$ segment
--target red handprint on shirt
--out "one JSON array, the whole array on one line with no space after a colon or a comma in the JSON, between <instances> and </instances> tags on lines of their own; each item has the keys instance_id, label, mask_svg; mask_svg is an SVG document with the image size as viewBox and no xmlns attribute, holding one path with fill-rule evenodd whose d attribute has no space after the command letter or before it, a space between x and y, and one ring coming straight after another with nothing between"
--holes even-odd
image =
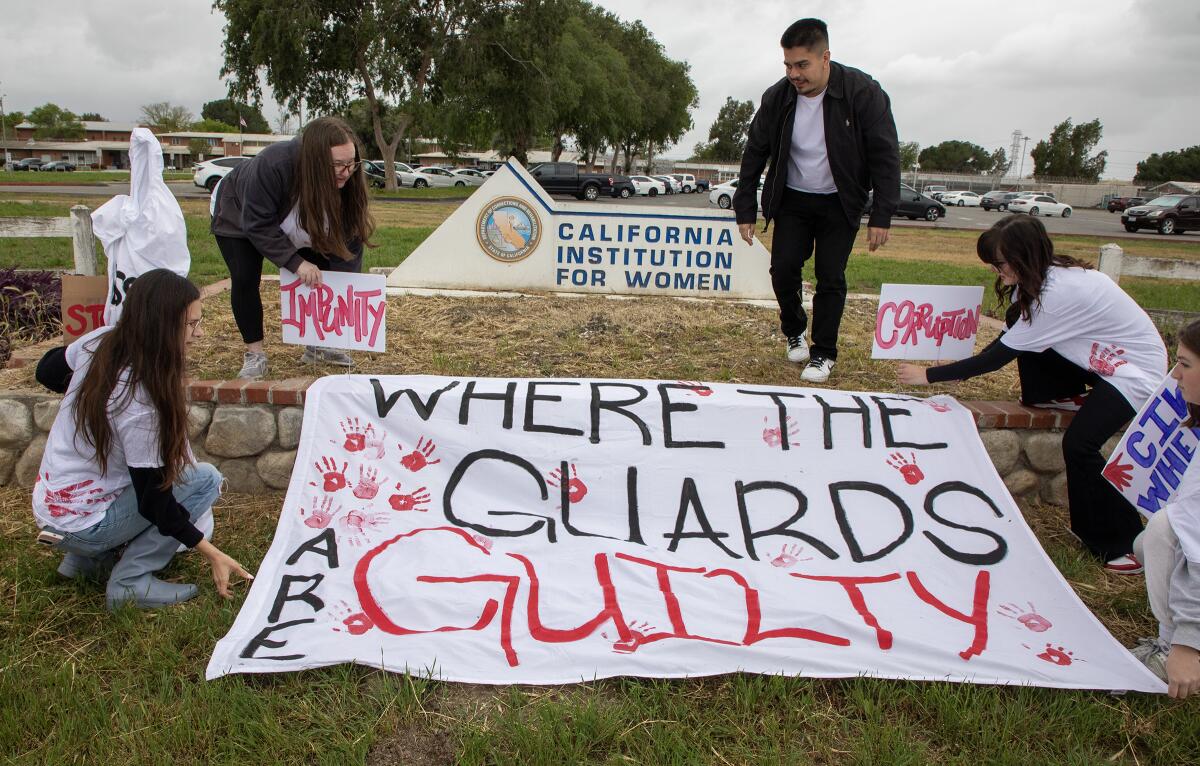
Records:
<instances>
[{"instance_id":1,"label":"red handprint on shirt","mask_svg":"<svg viewBox=\"0 0 1200 766\"><path fill-rule=\"evenodd\" d=\"M322 473L324 491L332 493L346 487L347 483L345 472L349 463L344 461L340 471L337 466L336 459L326 456L314 464L317 471ZM310 482L310 486L317 486L316 482Z\"/></svg>"},{"instance_id":2,"label":"red handprint on shirt","mask_svg":"<svg viewBox=\"0 0 1200 766\"><path fill-rule=\"evenodd\" d=\"M576 467L573 463L570 466L571 478L567 481L568 497L571 503L577 503L584 499L588 491L586 484L578 478ZM561 469L554 469L547 477L546 481L549 486L555 487L559 487L564 478Z\"/></svg>"},{"instance_id":3,"label":"red handprint on shirt","mask_svg":"<svg viewBox=\"0 0 1200 766\"><path fill-rule=\"evenodd\" d=\"M414 450L400 459L401 464L410 471L416 472L429 465L440 463L440 459L429 460L436 449L436 445L430 440L420 437ZM398 448L404 450L403 445L399 443Z\"/></svg>"},{"instance_id":4,"label":"red handprint on shirt","mask_svg":"<svg viewBox=\"0 0 1200 766\"><path fill-rule=\"evenodd\" d=\"M915 453L910 453L910 458L906 458L901 454L897 452L891 454L887 460L887 464L899 471L906 482L911 485L916 485L925 478L924 474L916 464Z\"/></svg>"},{"instance_id":5,"label":"red handprint on shirt","mask_svg":"<svg viewBox=\"0 0 1200 766\"><path fill-rule=\"evenodd\" d=\"M109 499L102 487L93 487L88 489L94 482L89 479L57 490L45 489L43 499L51 516L57 518L68 515L86 516L92 513L85 507L104 502ZM47 473L42 476L47 484L50 480L50 475ZM85 506L79 509L79 505Z\"/></svg>"},{"instance_id":6,"label":"red handprint on shirt","mask_svg":"<svg viewBox=\"0 0 1200 766\"><path fill-rule=\"evenodd\" d=\"M1052 623L1044 617L1037 613L1036 607L1030 602L1026 602L1029 608L1028 613L1013 603L1004 604L998 607L997 613L1007 618L1015 620L1032 632L1044 632L1052 627Z\"/></svg>"},{"instance_id":7,"label":"red handprint on shirt","mask_svg":"<svg viewBox=\"0 0 1200 766\"><path fill-rule=\"evenodd\" d=\"M320 501L314 496L309 504L314 508L311 512L301 507L301 516L305 525L311 528L320 529L326 528L334 517L342 510L341 506L334 508L332 498L327 496Z\"/></svg>"},{"instance_id":8,"label":"red handprint on shirt","mask_svg":"<svg viewBox=\"0 0 1200 766\"><path fill-rule=\"evenodd\" d=\"M388 499L389 504L393 510L403 512L408 511L425 512L429 509L423 506L431 500L426 487L422 486L410 493L399 493L391 495ZM396 483L395 490L402 490L402 483Z\"/></svg>"},{"instance_id":9,"label":"red handprint on shirt","mask_svg":"<svg viewBox=\"0 0 1200 766\"><path fill-rule=\"evenodd\" d=\"M1122 463L1123 452L1119 452L1102 470L1102 475L1115 486L1119 489L1123 490L1129 487L1132 482L1132 471L1133 465L1130 463Z\"/></svg>"},{"instance_id":10,"label":"red handprint on shirt","mask_svg":"<svg viewBox=\"0 0 1200 766\"><path fill-rule=\"evenodd\" d=\"M1126 353L1125 349L1120 348L1113 344L1100 348L1099 342L1093 342L1088 366L1094 371L1105 376L1112 376L1119 367L1127 363L1127 360L1119 358Z\"/></svg>"},{"instance_id":11,"label":"red handprint on shirt","mask_svg":"<svg viewBox=\"0 0 1200 766\"><path fill-rule=\"evenodd\" d=\"M372 500L378 493L380 483L388 481L386 478L380 479L378 470L373 467L365 468L359 465L359 478L352 491L352 493L355 497L366 500Z\"/></svg>"}]
</instances>

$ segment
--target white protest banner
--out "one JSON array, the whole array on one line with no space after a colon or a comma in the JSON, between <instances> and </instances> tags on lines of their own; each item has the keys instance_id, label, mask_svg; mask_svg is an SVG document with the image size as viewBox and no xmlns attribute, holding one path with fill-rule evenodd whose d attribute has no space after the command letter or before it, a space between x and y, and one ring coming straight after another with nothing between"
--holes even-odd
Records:
<instances>
[{"instance_id":1,"label":"white protest banner","mask_svg":"<svg viewBox=\"0 0 1200 766\"><path fill-rule=\"evenodd\" d=\"M530 290L583 293L775 300L769 277L770 254L760 242L746 244L740 237L732 210L646 205L638 203L565 202L551 197L518 161L510 159L462 204L388 276L388 287L408 289Z\"/></svg>"},{"instance_id":2,"label":"white protest banner","mask_svg":"<svg viewBox=\"0 0 1200 766\"><path fill-rule=\"evenodd\" d=\"M380 275L322 271L322 285L310 289L292 272L281 268L280 273L282 342L312 346L381 352L386 350L386 279Z\"/></svg>"},{"instance_id":3,"label":"white protest banner","mask_svg":"<svg viewBox=\"0 0 1200 766\"><path fill-rule=\"evenodd\" d=\"M959 286L882 284L871 358L892 359L949 361L967 358L973 354L980 319L983 288L978 286Z\"/></svg>"},{"instance_id":4,"label":"white protest banner","mask_svg":"<svg viewBox=\"0 0 1200 766\"><path fill-rule=\"evenodd\" d=\"M1080 601L1043 553L988 459L969 412L951 399L762 386L631 380L528 380L351 376L325 377L309 389L296 464L273 542L233 626L214 651L206 674L288 671L351 662L448 680L484 683L563 683L617 675L684 677L739 671L824 677L859 676L1163 692L1165 686L1114 640Z\"/></svg>"},{"instance_id":5,"label":"white protest banner","mask_svg":"<svg viewBox=\"0 0 1200 766\"><path fill-rule=\"evenodd\" d=\"M1103 471L1103 475L1135 508L1148 517L1170 501L1200 443L1200 429L1183 428L1182 424L1187 418L1187 404L1180 392L1176 381L1168 376L1130 424Z\"/></svg>"}]
</instances>

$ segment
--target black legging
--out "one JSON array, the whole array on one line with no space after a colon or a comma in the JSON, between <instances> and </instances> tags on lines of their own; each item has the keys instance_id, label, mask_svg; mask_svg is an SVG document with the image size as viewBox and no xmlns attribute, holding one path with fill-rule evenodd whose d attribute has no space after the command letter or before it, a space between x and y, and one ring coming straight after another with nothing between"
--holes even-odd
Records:
<instances>
[{"instance_id":1,"label":"black legging","mask_svg":"<svg viewBox=\"0 0 1200 766\"><path fill-rule=\"evenodd\" d=\"M1090 385L1090 392L1064 434L1062 446L1066 469L1068 498L1071 529L1089 550L1103 560L1108 561L1131 552L1133 540L1143 530L1139 514L1124 496L1103 477L1101 472L1106 463L1100 451L1105 442L1120 430L1137 413L1126 398L1105 378L1090 370L1085 371L1052 350L1040 353L1024 352L1017 359L1023 404L1031 405L1080 394Z\"/></svg>"},{"instance_id":2,"label":"black legging","mask_svg":"<svg viewBox=\"0 0 1200 766\"><path fill-rule=\"evenodd\" d=\"M231 287L230 294L232 311L238 328L245 344L261 342L264 338L263 321L263 309L260 292L260 283L264 258L248 239L227 237L216 235L216 242L231 275ZM304 247L297 252L303 259L324 271L331 271L361 273L362 255L347 261L335 257L331 258Z\"/></svg>"}]
</instances>

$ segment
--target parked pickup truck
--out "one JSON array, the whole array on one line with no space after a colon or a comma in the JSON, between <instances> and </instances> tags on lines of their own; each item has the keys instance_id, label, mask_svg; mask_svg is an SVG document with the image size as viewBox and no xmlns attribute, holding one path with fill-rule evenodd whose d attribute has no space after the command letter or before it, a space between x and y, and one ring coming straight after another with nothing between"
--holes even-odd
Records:
<instances>
[{"instance_id":1,"label":"parked pickup truck","mask_svg":"<svg viewBox=\"0 0 1200 766\"><path fill-rule=\"evenodd\" d=\"M612 197L614 178L610 175L581 173L574 163L559 163L542 163L530 169L530 173L546 191L552 194L568 194L582 200L595 200L602 195Z\"/></svg>"}]
</instances>

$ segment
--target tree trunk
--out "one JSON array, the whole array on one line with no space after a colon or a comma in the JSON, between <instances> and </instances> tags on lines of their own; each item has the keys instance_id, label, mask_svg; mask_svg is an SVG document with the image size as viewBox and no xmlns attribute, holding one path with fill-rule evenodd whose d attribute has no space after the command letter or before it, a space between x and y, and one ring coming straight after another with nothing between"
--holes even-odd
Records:
<instances>
[{"instance_id":1,"label":"tree trunk","mask_svg":"<svg viewBox=\"0 0 1200 766\"><path fill-rule=\"evenodd\" d=\"M562 134L556 134L552 147L551 156L551 162L558 162L565 148Z\"/></svg>"}]
</instances>

